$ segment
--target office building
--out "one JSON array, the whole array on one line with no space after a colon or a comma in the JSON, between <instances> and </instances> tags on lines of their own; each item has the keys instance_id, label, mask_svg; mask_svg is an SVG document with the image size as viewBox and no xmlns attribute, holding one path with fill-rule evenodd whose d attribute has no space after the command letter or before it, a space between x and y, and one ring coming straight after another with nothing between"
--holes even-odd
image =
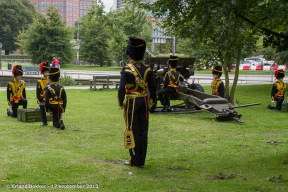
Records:
<instances>
[{"instance_id":1,"label":"office building","mask_svg":"<svg viewBox=\"0 0 288 192\"><path fill-rule=\"evenodd\" d=\"M97 0L30 0L30 1L41 14L45 16L46 15L46 11L49 5L51 5L57 8L58 9L62 20L67 22L67 25L72 26L73 26L75 21L77 21L84 15L85 15L92 6L93 3L97 4Z\"/></svg>"}]
</instances>

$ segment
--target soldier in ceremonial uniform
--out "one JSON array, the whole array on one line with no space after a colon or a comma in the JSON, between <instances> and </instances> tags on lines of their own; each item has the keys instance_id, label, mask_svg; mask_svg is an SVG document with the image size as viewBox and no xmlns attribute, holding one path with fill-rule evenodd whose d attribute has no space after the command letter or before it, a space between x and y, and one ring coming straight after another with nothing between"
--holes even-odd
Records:
<instances>
[{"instance_id":1,"label":"soldier in ceremonial uniform","mask_svg":"<svg viewBox=\"0 0 288 192\"><path fill-rule=\"evenodd\" d=\"M146 48L146 43L144 39L138 37L130 36L129 39L128 44L126 49L126 53L129 57L129 63L121 69L121 74L120 83L118 91L118 102L120 109L122 109L124 114L126 126L132 129L135 143L135 148L129 149L130 157L129 161L125 162L126 165L135 166L143 169L145 162L148 142L147 134L148 136L149 110L149 105L147 104L152 104L156 102L156 85L154 76L150 68L146 66L142 63Z\"/></svg>"},{"instance_id":2,"label":"soldier in ceremonial uniform","mask_svg":"<svg viewBox=\"0 0 288 192\"><path fill-rule=\"evenodd\" d=\"M45 93L46 87L49 81L48 77L49 73L49 68L50 68L48 63L46 62L41 62L39 66L39 70L40 70L43 77L41 77L40 81L39 79L37 84L36 91L37 103L38 103L40 107L40 111L42 120L42 122L41 126L47 126L47 120L45 108Z\"/></svg>"},{"instance_id":3,"label":"soldier in ceremonial uniform","mask_svg":"<svg viewBox=\"0 0 288 192\"><path fill-rule=\"evenodd\" d=\"M178 93L178 88L179 82L183 82L184 80L183 76L181 75L179 71L176 71L176 68L178 64L179 59L177 56L173 56L171 55L168 62L169 64L169 70L165 75L164 80L163 87L158 93L158 97L160 101L163 106L163 109L160 111L171 111L170 104L169 95Z\"/></svg>"},{"instance_id":4,"label":"soldier in ceremonial uniform","mask_svg":"<svg viewBox=\"0 0 288 192\"><path fill-rule=\"evenodd\" d=\"M272 87L271 94L271 98L272 102L276 102L276 107L269 105L268 104L268 108L272 109L276 111L281 111L281 106L284 100L284 93L286 88L286 84L283 82L284 76L285 78L284 70L276 70L274 73L274 75L277 80L273 85Z\"/></svg>"},{"instance_id":5,"label":"soldier in ceremonial uniform","mask_svg":"<svg viewBox=\"0 0 288 192\"><path fill-rule=\"evenodd\" d=\"M220 66L215 66L212 71L213 77L214 80L211 82L212 94L212 95L216 95L221 97L224 98L225 94L225 89L224 84L220 78L222 75L222 67Z\"/></svg>"},{"instance_id":6,"label":"soldier in ceremonial uniform","mask_svg":"<svg viewBox=\"0 0 288 192\"><path fill-rule=\"evenodd\" d=\"M21 65L17 65L12 68L12 72L14 79L14 80L8 83L7 90L7 98L8 104L7 115L12 117L17 118L17 110L20 104L21 105L22 105L25 110L27 108L27 104L25 86L25 82L22 80L21 80L23 73L22 67ZM10 110L12 107L12 113Z\"/></svg>"},{"instance_id":7,"label":"soldier in ceremonial uniform","mask_svg":"<svg viewBox=\"0 0 288 192\"><path fill-rule=\"evenodd\" d=\"M50 68L49 72L49 76L50 82L46 87L45 93L45 105L46 113L51 111L53 115L53 125L55 128L59 128L63 130L65 129L65 126L63 121L60 116L64 116L65 111L67 102L67 98L66 93L63 86L59 85L59 83L60 73L59 68Z\"/></svg>"}]
</instances>

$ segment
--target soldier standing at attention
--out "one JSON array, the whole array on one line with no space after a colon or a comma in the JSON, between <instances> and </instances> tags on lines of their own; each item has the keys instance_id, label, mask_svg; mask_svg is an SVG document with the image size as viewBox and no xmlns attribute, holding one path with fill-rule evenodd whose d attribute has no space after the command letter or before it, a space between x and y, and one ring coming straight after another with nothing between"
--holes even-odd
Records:
<instances>
[{"instance_id":1,"label":"soldier standing at attention","mask_svg":"<svg viewBox=\"0 0 288 192\"><path fill-rule=\"evenodd\" d=\"M160 111L171 111L170 104L169 95L178 93L178 86L180 81L183 82L184 80L183 76L179 73L181 72L176 71L176 68L178 64L179 59L177 56L173 56L171 55L168 62L169 64L169 70L165 75L164 80L163 87L158 93L158 97L160 101L163 106L163 109Z\"/></svg>"},{"instance_id":2,"label":"soldier standing at attention","mask_svg":"<svg viewBox=\"0 0 288 192\"><path fill-rule=\"evenodd\" d=\"M64 131L65 127L65 126L62 119L61 120L61 116L64 116L65 111L67 102L67 98L66 93L63 86L59 85L59 83L60 73L59 68L50 68L49 75L50 83L46 86L45 95L45 106L46 112L50 112L51 111L53 115L53 125L55 128L59 128Z\"/></svg>"},{"instance_id":3,"label":"soldier standing at attention","mask_svg":"<svg viewBox=\"0 0 288 192\"><path fill-rule=\"evenodd\" d=\"M120 85L118 91L118 102L120 109L122 109L124 114L126 126L132 129L135 143L135 148L129 149L130 157L129 161L124 162L126 165L135 166L143 169L145 163L148 141L149 108L148 104L152 104L156 102L156 85L154 76L150 68L146 66L142 63L146 48L146 41L140 37L130 36L129 39L128 44L126 49L126 53L129 57L129 63L122 68L120 81ZM148 90L149 92L149 101L148 98Z\"/></svg>"},{"instance_id":4,"label":"soldier standing at attention","mask_svg":"<svg viewBox=\"0 0 288 192\"><path fill-rule=\"evenodd\" d=\"M272 101L276 101L276 107L274 107L270 105L268 105L268 108L272 109L276 111L281 111L281 106L284 100L284 93L286 86L287 85L283 82L284 76L285 78L284 70L276 70L274 73L274 75L277 80L273 85L272 87L271 94L271 99Z\"/></svg>"},{"instance_id":5,"label":"soldier standing at attention","mask_svg":"<svg viewBox=\"0 0 288 192\"><path fill-rule=\"evenodd\" d=\"M216 95L221 97L224 98L225 93L225 89L224 84L220 78L222 74L222 67L220 66L215 66L212 71L213 77L214 80L211 82L212 94L212 95Z\"/></svg>"},{"instance_id":6,"label":"soldier standing at attention","mask_svg":"<svg viewBox=\"0 0 288 192\"><path fill-rule=\"evenodd\" d=\"M7 115L12 117L17 118L17 110L19 106L19 105L23 105L24 110L25 109L27 108L27 104L25 86L25 82L22 80L21 80L23 73L22 67L21 65L17 65L12 68L12 72L14 79L14 80L8 83L7 90L7 98L8 104ZM12 107L12 113L10 110Z\"/></svg>"},{"instance_id":7,"label":"soldier standing at attention","mask_svg":"<svg viewBox=\"0 0 288 192\"><path fill-rule=\"evenodd\" d=\"M39 66L39 68L41 72L42 75L43 73L43 77L41 77L40 81L39 79L37 84L36 91L37 103L39 104L40 108L40 112L42 120L42 122L41 126L46 126L48 125L47 122L45 107L45 90L49 80L48 78L49 72L49 66L47 62L41 62Z\"/></svg>"}]
</instances>

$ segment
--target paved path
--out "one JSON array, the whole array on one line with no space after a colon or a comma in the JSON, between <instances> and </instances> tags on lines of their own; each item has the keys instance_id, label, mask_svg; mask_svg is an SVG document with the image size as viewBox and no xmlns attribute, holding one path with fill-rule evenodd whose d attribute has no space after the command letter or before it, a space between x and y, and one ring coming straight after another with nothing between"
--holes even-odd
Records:
<instances>
[{"instance_id":1,"label":"paved path","mask_svg":"<svg viewBox=\"0 0 288 192\"><path fill-rule=\"evenodd\" d=\"M119 75L120 77L120 71L118 72L104 71L100 71L74 70L63 70L65 69L61 70L61 75L65 74L70 76L74 79L93 79L93 75ZM271 75L253 75L255 74L247 75L239 75L238 80L238 84L272 84L275 80L273 76L273 72L271 72ZM194 82L203 85L210 85L212 80L212 74L194 74L196 75L190 77L188 81L190 83ZM0 75L7 75L7 76L11 75L11 70L7 70L5 67L0 70ZM234 75L229 75L230 80L230 84L232 84L233 83ZM30 76L40 77L40 75L32 75ZM225 80L223 76L222 77L223 82Z\"/></svg>"}]
</instances>

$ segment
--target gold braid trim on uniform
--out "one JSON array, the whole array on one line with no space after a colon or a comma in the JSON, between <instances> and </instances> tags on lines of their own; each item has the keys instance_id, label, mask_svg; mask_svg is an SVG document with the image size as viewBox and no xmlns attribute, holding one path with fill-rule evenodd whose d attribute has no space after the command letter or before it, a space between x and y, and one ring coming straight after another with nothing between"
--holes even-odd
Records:
<instances>
[{"instance_id":1,"label":"gold braid trim on uniform","mask_svg":"<svg viewBox=\"0 0 288 192\"><path fill-rule=\"evenodd\" d=\"M223 81L219 78L214 79L211 83L212 93L212 95L219 95L218 89L220 85L222 82Z\"/></svg>"},{"instance_id":2,"label":"gold braid trim on uniform","mask_svg":"<svg viewBox=\"0 0 288 192\"><path fill-rule=\"evenodd\" d=\"M124 85L127 87L125 88L130 88L134 86L135 86L136 91L138 89L138 85L136 82L136 85L132 84L128 84ZM136 78L135 74L131 69L130 67L129 69L125 69L125 72L132 73L130 74L134 75L135 79L135 82L137 77Z\"/></svg>"},{"instance_id":3,"label":"gold braid trim on uniform","mask_svg":"<svg viewBox=\"0 0 288 192\"><path fill-rule=\"evenodd\" d=\"M13 82L9 82L9 89L12 93L10 97L10 101L8 101L8 104L12 102L13 101L14 103L18 103L23 97L23 91L25 88L25 82L23 80L17 81L15 78Z\"/></svg>"},{"instance_id":4,"label":"gold braid trim on uniform","mask_svg":"<svg viewBox=\"0 0 288 192\"><path fill-rule=\"evenodd\" d=\"M146 78L147 74L146 72L149 68L148 67L144 74L144 80L141 75L138 71L133 64L127 64L127 65L131 70L135 78L136 85L135 89L138 90L138 87L143 88L147 88Z\"/></svg>"},{"instance_id":5,"label":"gold braid trim on uniform","mask_svg":"<svg viewBox=\"0 0 288 192\"><path fill-rule=\"evenodd\" d=\"M277 89L277 93L275 95L276 97L279 96L281 97L284 96L284 91L286 87L286 84L285 83L280 81L277 81L273 84L276 85Z\"/></svg>"},{"instance_id":6,"label":"gold braid trim on uniform","mask_svg":"<svg viewBox=\"0 0 288 192\"><path fill-rule=\"evenodd\" d=\"M176 68L172 68L171 70L166 73L169 79L169 83L168 86L171 87L177 88L178 86L180 75L179 75L177 80L175 77L171 72L176 72Z\"/></svg>"},{"instance_id":7,"label":"gold braid trim on uniform","mask_svg":"<svg viewBox=\"0 0 288 192\"><path fill-rule=\"evenodd\" d=\"M146 81L148 72L151 70L150 67L149 68L148 67L144 73L144 81ZM146 84L146 86L147 86L147 85Z\"/></svg>"},{"instance_id":8,"label":"gold braid trim on uniform","mask_svg":"<svg viewBox=\"0 0 288 192\"><path fill-rule=\"evenodd\" d=\"M223 72L215 69L213 69L214 71L222 73Z\"/></svg>"},{"instance_id":9,"label":"gold braid trim on uniform","mask_svg":"<svg viewBox=\"0 0 288 192\"><path fill-rule=\"evenodd\" d=\"M128 89L135 86L132 82L132 84L127 83L126 85L126 89L127 87Z\"/></svg>"},{"instance_id":10,"label":"gold braid trim on uniform","mask_svg":"<svg viewBox=\"0 0 288 192\"><path fill-rule=\"evenodd\" d=\"M40 80L38 80L39 85L38 88L41 89L40 97L42 98L42 101L45 101L45 96L46 92L45 94L45 89L49 81L49 80L48 78L44 78L44 77ZM37 98L37 103L39 104L40 102Z\"/></svg>"},{"instance_id":11,"label":"gold braid trim on uniform","mask_svg":"<svg viewBox=\"0 0 288 192\"><path fill-rule=\"evenodd\" d=\"M49 71L49 75L54 75L60 73L60 71L56 71L58 72L50 73Z\"/></svg>"},{"instance_id":12,"label":"gold braid trim on uniform","mask_svg":"<svg viewBox=\"0 0 288 192\"><path fill-rule=\"evenodd\" d=\"M52 87L51 89L51 86L49 86L53 84L57 86L58 84L58 82L50 82L50 85L47 86L48 90L51 92L52 98L50 96L49 100L49 104L63 104L63 99L62 101L61 95L63 87L60 89L59 93L59 97L57 96L55 91ZM61 106L61 108L63 112L63 108Z\"/></svg>"},{"instance_id":13,"label":"gold braid trim on uniform","mask_svg":"<svg viewBox=\"0 0 288 192\"><path fill-rule=\"evenodd\" d=\"M140 47L145 45L143 44L139 44L141 45L134 46L130 45L130 47Z\"/></svg>"},{"instance_id":14,"label":"gold braid trim on uniform","mask_svg":"<svg viewBox=\"0 0 288 192\"><path fill-rule=\"evenodd\" d=\"M135 143L133 133L133 125L132 127L134 119L135 102L135 98L133 98L133 103L131 117L130 127L129 124L129 120L128 116L129 108L129 100L128 98L125 102L128 104L125 104L125 107L123 111L125 110L124 116L126 125L125 133L127 131L131 131L132 133L131 137L133 137L133 140L132 138L130 139L134 141L130 141L133 142L135 146ZM133 148L131 149L133 153L134 155L135 153L135 152Z\"/></svg>"}]
</instances>

